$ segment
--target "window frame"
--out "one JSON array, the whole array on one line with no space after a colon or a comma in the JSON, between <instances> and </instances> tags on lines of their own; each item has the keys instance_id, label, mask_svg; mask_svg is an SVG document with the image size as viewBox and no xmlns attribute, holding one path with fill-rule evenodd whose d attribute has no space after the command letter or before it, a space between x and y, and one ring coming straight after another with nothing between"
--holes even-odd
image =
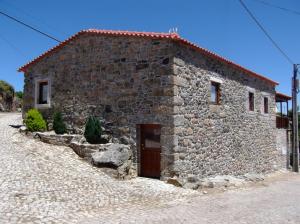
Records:
<instances>
[{"instance_id":1,"label":"window frame","mask_svg":"<svg viewBox=\"0 0 300 224\"><path fill-rule=\"evenodd\" d=\"M41 79L39 78L35 80L35 108L50 108L51 106L51 80L49 78L45 78ZM41 84L44 84L42 83L47 83L48 88L47 91L47 103L41 103L40 99L41 89Z\"/></svg>"},{"instance_id":2,"label":"window frame","mask_svg":"<svg viewBox=\"0 0 300 224\"><path fill-rule=\"evenodd\" d=\"M265 114L269 114L269 97L265 96L263 96L263 113Z\"/></svg>"},{"instance_id":3,"label":"window frame","mask_svg":"<svg viewBox=\"0 0 300 224\"><path fill-rule=\"evenodd\" d=\"M255 93L252 91L248 91L248 111L253 112L255 111ZM252 95L252 101L251 99L250 95L251 97Z\"/></svg>"},{"instance_id":4,"label":"window frame","mask_svg":"<svg viewBox=\"0 0 300 224\"><path fill-rule=\"evenodd\" d=\"M221 103L221 84L222 83L218 82L211 80L210 83L210 104L215 105L220 105ZM215 101L212 101L212 86L216 87L215 88Z\"/></svg>"}]
</instances>

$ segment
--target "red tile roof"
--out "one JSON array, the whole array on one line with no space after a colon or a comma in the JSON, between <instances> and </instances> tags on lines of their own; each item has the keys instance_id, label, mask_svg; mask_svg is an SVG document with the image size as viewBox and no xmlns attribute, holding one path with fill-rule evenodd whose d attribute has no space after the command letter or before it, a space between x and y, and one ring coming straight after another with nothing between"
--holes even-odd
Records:
<instances>
[{"instance_id":1,"label":"red tile roof","mask_svg":"<svg viewBox=\"0 0 300 224\"><path fill-rule=\"evenodd\" d=\"M83 30L70 37L56 46L50 49L33 60L24 65L17 70L20 72L26 72L27 69L34 64L35 64L41 60L45 57L51 54L60 49L71 41L77 38L83 34L97 34L101 35L120 36L132 36L144 38L166 39L170 39L178 42L188 46L200 52L201 53L218 60L252 76L265 81L272 85L278 85L278 83L270 79L258 74L239 65L212 52L188 41L188 40L182 38L176 33L165 33L145 32L125 31L103 30L91 29Z\"/></svg>"},{"instance_id":2,"label":"red tile roof","mask_svg":"<svg viewBox=\"0 0 300 224\"><path fill-rule=\"evenodd\" d=\"M292 99L292 97L279 92L276 92L276 100L280 101L281 100L285 100L283 101L290 100Z\"/></svg>"}]
</instances>

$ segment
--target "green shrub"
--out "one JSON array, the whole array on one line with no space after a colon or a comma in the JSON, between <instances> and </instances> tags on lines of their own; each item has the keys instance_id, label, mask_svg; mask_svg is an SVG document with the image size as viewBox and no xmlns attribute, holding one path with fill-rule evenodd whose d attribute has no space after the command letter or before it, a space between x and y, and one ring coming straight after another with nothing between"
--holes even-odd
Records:
<instances>
[{"instance_id":1,"label":"green shrub","mask_svg":"<svg viewBox=\"0 0 300 224\"><path fill-rule=\"evenodd\" d=\"M41 114L38 110L34 109L30 109L26 114L25 119L25 124L28 130L33 132L34 131L45 131L46 129L46 122L43 118Z\"/></svg>"},{"instance_id":2,"label":"green shrub","mask_svg":"<svg viewBox=\"0 0 300 224\"><path fill-rule=\"evenodd\" d=\"M96 118L92 116L90 116L85 126L85 130L84 135L88 143L94 144L101 143L101 138L102 130L101 125L99 119Z\"/></svg>"},{"instance_id":3,"label":"green shrub","mask_svg":"<svg viewBox=\"0 0 300 224\"><path fill-rule=\"evenodd\" d=\"M66 133L66 126L64 122L63 123L62 114L59 112L55 112L53 118L53 128L56 134L62 134Z\"/></svg>"}]
</instances>

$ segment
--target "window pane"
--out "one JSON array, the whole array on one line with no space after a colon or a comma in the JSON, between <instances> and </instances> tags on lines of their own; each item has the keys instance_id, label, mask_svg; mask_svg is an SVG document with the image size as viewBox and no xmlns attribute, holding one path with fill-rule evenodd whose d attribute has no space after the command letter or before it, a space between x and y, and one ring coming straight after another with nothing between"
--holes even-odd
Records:
<instances>
[{"instance_id":1,"label":"window pane","mask_svg":"<svg viewBox=\"0 0 300 224\"><path fill-rule=\"evenodd\" d=\"M48 82L43 82L39 83L39 104L47 104L48 94Z\"/></svg>"},{"instance_id":2,"label":"window pane","mask_svg":"<svg viewBox=\"0 0 300 224\"><path fill-rule=\"evenodd\" d=\"M266 97L264 97L264 113L268 113L268 98Z\"/></svg>"},{"instance_id":3,"label":"window pane","mask_svg":"<svg viewBox=\"0 0 300 224\"><path fill-rule=\"evenodd\" d=\"M161 147L160 140L160 129L148 129L150 130L146 130L144 134L145 142L145 147L148 148L159 148Z\"/></svg>"},{"instance_id":4,"label":"window pane","mask_svg":"<svg viewBox=\"0 0 300 224\"><path fill-rule=\"evenodd\" d=\"M44 85L43 87L43 91L42 98L43 102L46 102L47 103L48 89L48 85Z\"/></svg>"},{"instance_id":5,"label":"window pane","mask_svg":"<svg viewBox=\"0 0 300 224\"><path fill-rule=\"evenodd\" d=\"M250 111L254 111L254 93L250 92L249 93L249 109Z\"/></svg>"},{"instance_id":6,"label":"window pane","mask_svg":"<svg viewBox=\"0 0 300 224\"><path fill-rule=\"evenodd\" d=\"M215 85L213 83L211 86L211 102L215 103L217 102L216 98L217 100L217 89Z\"/></svg>"}]
</instances>

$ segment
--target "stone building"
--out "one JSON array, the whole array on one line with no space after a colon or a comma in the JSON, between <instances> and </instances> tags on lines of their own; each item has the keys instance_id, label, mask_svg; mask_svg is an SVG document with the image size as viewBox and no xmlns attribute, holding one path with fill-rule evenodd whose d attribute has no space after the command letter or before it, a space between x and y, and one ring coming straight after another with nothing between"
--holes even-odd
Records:
<instances>
[{"instance_id":1,"label":"stone building","mask_svg":"<svg viewBox=\"0 0 300 224\"><path fill-rule=\"evenodd\" d=\"M112 126L114 135L131 137L137 175L164 179L176 176L183 182L192 179L218 175L242 175L246 173L261 173L273 171L281 167L283 162L280 154L276 149L276 133L275 88L278 83L240 66L184 39L175 33L158 33L96 30L84 30L69 38L19 69L25 75L24 98L24 112L31 108L38 108L50 121L54 110L61 110L70 129L80 133L88 115L99 116Z\"/></svg>"}]
</instances>

